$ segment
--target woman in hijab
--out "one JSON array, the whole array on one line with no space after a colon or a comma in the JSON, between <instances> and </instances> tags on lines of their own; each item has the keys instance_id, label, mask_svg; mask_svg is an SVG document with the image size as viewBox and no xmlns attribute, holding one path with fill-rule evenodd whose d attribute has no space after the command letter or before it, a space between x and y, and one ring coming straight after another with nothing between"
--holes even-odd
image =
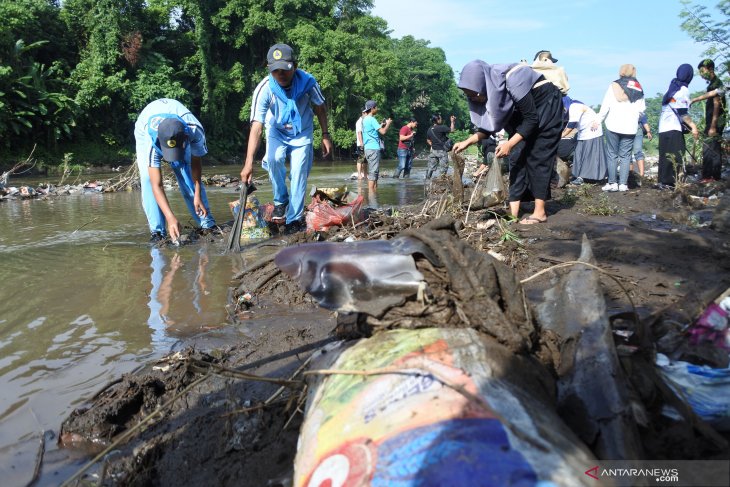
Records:
<instances>
[{"instance_id":1,"label":"woman in hijab","mask_svg":"<svg viewBox=\"0 0 730 487\"><path fill-rule=\"evenodd\" d=\"M668 89L662 99L662 108L659 123L659 137L658 188L662 189L675 187L677 168L683 164L683 154L686 147L683 132L690 131L696 140L699 136L698 130L688 113L690 102L690 95L688 87L693 78L694 70L690 64L683 64L678 67L675 78L671 81Z\"/></svg>"},{"instance_id":2,"label":"woman in hijab","mask_svg":"<svg viewBox=\"0 0 730 487\"><path fill-rule=\"evenodd\" d=\"M550 198L550 180L555 165L557 150L561 134L563 109L560 90L527 65L521 63L491 65L481 60L474 60L463 67L458 87L466 94L472 123L477 127L477 132L465 140L455 144L453 150L457 153L503 129L510 134L509 139L495 149L495 157L510 157L510 176L509 199L511 215L518 217L521 201L535 201L533 213L522 219L519 223L526 224L544 223L548 220L544 202Z\"/></svg>"},{"instance_id":3,"label":"woman in hijab","mask_svg":"<svg viewBox=\"0 0 730 487\"><path fill-rule=\"evenodd\" d=\"M619 70L619 78L610 84L604 96L598 116L598 121L593 125L597 126L605 120L606 130L605 134L608 171L608 183L602 187L602 191L628 191L629 168L631 161L631 153L639 119L646 109L643 90L636 77L636 68L630 64L623 64ZM620 172L617 178L617 170L620 163Z\"/></svg>"}]
</instances>

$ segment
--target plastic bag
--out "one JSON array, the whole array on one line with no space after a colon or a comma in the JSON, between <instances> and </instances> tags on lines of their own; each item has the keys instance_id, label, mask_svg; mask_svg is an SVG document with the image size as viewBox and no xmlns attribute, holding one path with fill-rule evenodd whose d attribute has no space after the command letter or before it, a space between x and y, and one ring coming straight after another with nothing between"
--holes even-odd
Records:
<instances>
[{"instance_id":1,"label":"plastic bag","mask_svg":"<svg viewBox=\"0 0 730 487\"><path fill-rule=\"evenodd\" d=\"M502 158L495 158L482 182L478 183L474 190L477 194L474 197L471 207L476 210L487 208L497 205L505 201L507 192L502 176L501 166Z\"/></svg>"},{"instance_id":2,"label":"plastic bag","mask_svg":"<svg viewBox=\"0 0 730 487\"><path fill-rule=\"evenodd\" d=\"M244 212L244 216L241 229L241 242L245 242L252 239L256 239L269 238L271 235L263 214L262 208L256 196L248 196ZM240 200L236 200L228 203L234 218L240 209Z\"/></svg>"},{"instance_id":3,"label":"plastic bag","mask_svg":"<svg viewBox=\"0 0 730 487\"><path fill-rule=\"evenodd\" d=\"M362 205L364 199L362 195L358 195L354 201L338 206L334 206L329 202L316 199L306 208L310 211L306 214L307 231L325 231L334 226L340 226L361 221L362 217Z\"/></svg>"},{"instance_id":4,"label":"plastic bag","mask_svg":"<svg viewBox=\"0 0 730 487\"><path fill-rule=\"evenodd\" d=\"M679 390L697 415L719 431L730 431L730 368L718 369L707 366L700 366L682 361L672 361L663 354L657 354L656 363L669 385ZM666 411L666 415L673 417L672 411Z\"/></svg>"},{"instance_id":5,"label":"plastic bag","mask_svg":"<svg viewBox=\"0 0 730 487\"><path fill-rule=\"evenodd\" d=\"M551 405L539 393L541 372L534 362L518 359L496 342L471 329L448 329L426 328L417 330L389 330L358 342L348 349L331 347L315 359L314 368L359 371L377 370L390 371L381 375L364 376L341 374L314 379L310 386L304 422L301 429L294 469L294 486L442 485L457 486L488 485L531 485L592 486L595 481L582 473L596 461L588 450L562 422Z\"/></svg>"}]
</instances>

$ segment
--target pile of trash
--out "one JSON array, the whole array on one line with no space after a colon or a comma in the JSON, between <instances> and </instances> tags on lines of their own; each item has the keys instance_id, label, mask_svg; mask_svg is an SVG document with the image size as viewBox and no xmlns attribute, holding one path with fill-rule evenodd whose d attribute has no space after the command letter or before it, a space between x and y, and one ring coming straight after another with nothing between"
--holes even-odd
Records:
<instances>
[{"instance_id":1,"label":"pile of trash","mask_svg":"<svg viewBox=\"0 0 730 487\"><path fill-rule=\"evenodd\" d=\"M352 340L327 347L310 372L309 392L294 474L294 485L324 485L338 478L356 484L441 479L445 483L465 485L476 476L493 479L496 486L518 478L531 483L552 482L556 485L587 485L592 479L583 472L598 460L685 459L721 458L728 453L728 442L717 432L727 430L728 416L727 323L726 296L712 306L689 328L680 327L672 343L677 346L674 355L662 355L668 336L656 334L660 317L640 321L635 313L609 318L590 244L585 237L578 263L561 276L555 277L540 302L529 303L513 271L490 256L475 251L458 238L453 219L444 217L413 232L406 231L390 241L303 244L279 251L274 262L323 307L338 312L338 331ZM724 368L702 371L675 361L677 350L696 350L700 343L718 348L726 361L713 363Z\"/></svg>"}]
</instances>

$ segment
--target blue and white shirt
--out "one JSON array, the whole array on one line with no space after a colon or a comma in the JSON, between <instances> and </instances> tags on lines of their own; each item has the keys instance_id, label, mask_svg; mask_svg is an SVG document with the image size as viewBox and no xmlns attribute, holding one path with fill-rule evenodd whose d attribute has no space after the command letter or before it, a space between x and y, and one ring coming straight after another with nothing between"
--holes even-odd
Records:
<instances>
[{"instance_id":1,"label":"blue and white shirt","mask_svg":"<svg viewBox=\"0 0 730 487\"><path fill-rule=\"evenodd\" d=\"M689 110L691 97L688 87L683 86L673 96L669 104L663 105L661 110L658 128L658 133L664 133L670 131L677 131L682 132L682 128L680 122L680 117L686 114Z\"/></svg>"},{"instance_id":2,"label":"blue and white shirt","mask_svg":"<svg viewBox=\"0 0 730 487\"><path fill-rule=\"evenodd\" d=\"M157 143L157 128L162 120L169 118L179 118L186 126L190 143L186 146L185 162L190 164L192 156L201 157L208 153L204 129L196 117L179 101L172 99L159 99L147 105L140 114L135 124L135 137L138 147L137 155L144 154L147 159L146 163L147 167L161 168L162 159L162 153ZM141 144L145 145L142 151L138 150Z\"/></svg>"},{"instance_id":3,"label":"blue and white shirt","mask_svg":"<svg viewBox=\"0 0 730 487\"><path fill-rule=\"evenodd\" d=\"M285 106L283 102L276 97L269 87L269 78L267 75L257 86L254 91L252 100L250 120L262 123L266 128L268 137L273 137L291 146L304 146L312 143L314 114L311 105L320 106L326 102L319 85L315 82L314 86L297 100L297 106L302 122L301 132L293 136L292 128L277 123L279 113Z\"/></svg>"}]
</instances>

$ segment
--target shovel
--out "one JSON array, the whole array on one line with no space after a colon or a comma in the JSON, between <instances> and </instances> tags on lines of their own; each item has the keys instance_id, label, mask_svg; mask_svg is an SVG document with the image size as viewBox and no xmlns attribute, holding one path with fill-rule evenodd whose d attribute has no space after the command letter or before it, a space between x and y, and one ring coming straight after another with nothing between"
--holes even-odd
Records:
<instances>
[{"instance_id":1,"label":"shovel","mask_svg":"<svg viewBox=\"0 0 730 487\"><path fill-rule=\"evenodd\" d=\"M257 188L252 184L247 184L242 182L239 203L239 207L230 233L229 234L229 239L227 245L226 253L232 252L241 252L240 241L241 232L246 206L247 198L249 194L254 192Z\"/></svg>"}]
</instances>

